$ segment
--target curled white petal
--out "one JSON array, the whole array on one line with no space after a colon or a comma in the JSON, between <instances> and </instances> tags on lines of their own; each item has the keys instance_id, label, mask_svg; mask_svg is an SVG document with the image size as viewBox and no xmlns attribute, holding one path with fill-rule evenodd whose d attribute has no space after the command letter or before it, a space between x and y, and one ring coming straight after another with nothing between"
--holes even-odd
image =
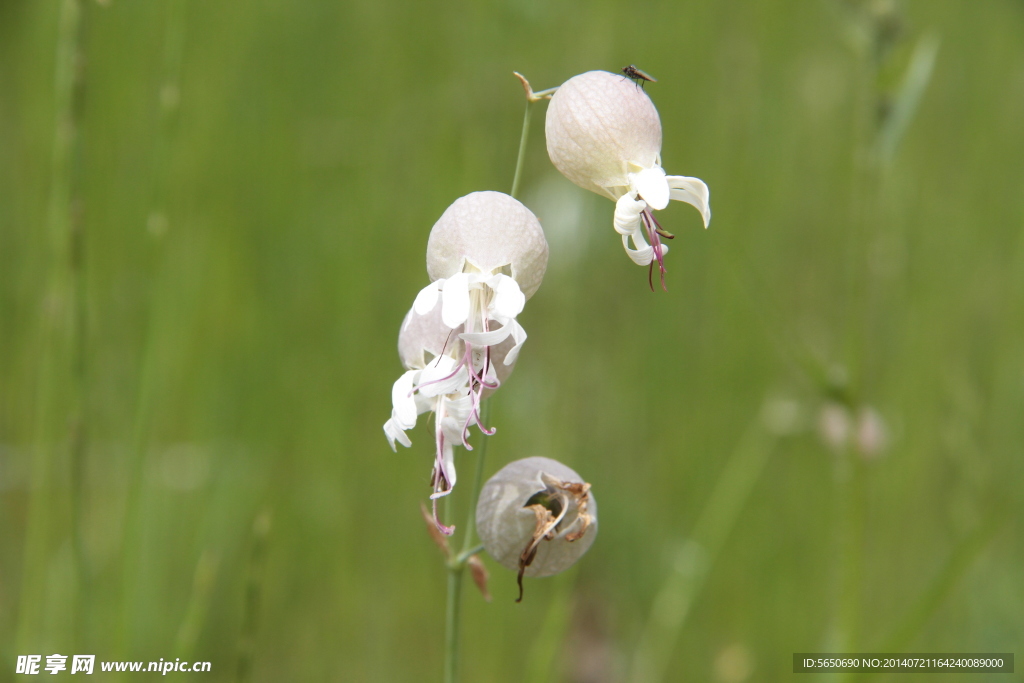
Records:
<instances>
[{"instance_id":1,"label":"curled white petal","mask_svg":"<svg viewBox=\"0 0 1024 683\"><path fill-rule=\"evenodd\" d=\"M473 401L471 396L467 395L454 399L445 399L444 416L441 420L442 428L447 438L454 441L460 441L463 428L473 409ZM453 479L449 480L454 483Z\"/></svg>"},{"instance_id":2,"label":"curled white petal","mask_svg":"<svg viewBox=\"0 0 1024 683\"><path fill-rule=\"evenodd\" d=\"M393 451L397 451L396 445L396 441L406 447L411 447L412 443L408 436L405 433L404 429L396 424L394 417L386 422L383 427L386 436Z\"/></svg>"},{"instance_id":3,"label":"curled white petal","mask_svg":"<svg viewBox=\"0 0 1024 683\"><path fill-rule=\"evenodd\" d=\"M463 365L455 369L455 361L447 356L440 356L420 372L419 381L417 386L419 393L428 397L454 393L468 384L468 371Z\"/></svg>"},{"instance_id":4,"label":"curled white petal","mask_svg":"<svg viewBox=\"0 0 1024 683\"><path fill-rule=\"evenodd\" d=\"M639 230L630 235L623 235L622 240L624 249L631 260L638 265L644 266L649 265L654 258L654 252L652 247L647 244ZM631 238L637 249L631 249L628 242Z\"/></svg>"},{"instance_id":5,"label":"curled white petal","mask_svg":"<svg viewBox=\"0 0 1024 683\"><path fill-rule=\"evenodd\" d=\"M630 175L631 186L636 190L641 198L654 210L661 210L667 207L670 197L670 189L665 172L660 166L655 166Z\"/></svg>"},{"instance_id":6,"label":"curled white petal","mask_svg":"<svg viewBox=\"0 0 1024 683\"><path fill-rule=\"evenodd\" d=\"M426 286L419 292L414 302L413 309L415 313L421 316L427 315L435 306L441 289L446 281L441 279ZM408 326L412 319L411 316L407 316L405 325L403 329Z\"/></svg>"},{"instance_id":7,"label":"curled white petal","mask_svg":"<svg viewBox=\"0 0 1024 683\"><path fill-rule=\"evenodd\" d=\"M615 230L621 235L629 235L640 229L641 225L641 213L646 207L645 202L636 199L629 194L625 194L616 201L616 206L614 214L613 223Z\"/></svg>"},{"instance_id":8,"label":"curled white petal","mask_svg":"<svg viewBox=\"0 0 1024 683\"><path fill-rule=\"evenodd\" d=\"M471 333L463 333L459 335L461 339L475 346L493 346L500 343L509 336L511 332L508 323L507 323L498 328L487 332ZM508 320L514 320L512 317Z\"/></svg>"},{"instance_id":9,"label":"curled white petal","mask_svg":"<svg viewBox=\"0 0 1024 683\"><path fill-rule=\"evenodd\" d=\"M510 333L515 343L513 347L507 353L504 360L505 365L512 365L516 360L519 352L523 344L527 339L527 335L525 331L519 323L515 319L511 319L507 325L510 329Z\"/></svg>"},{"instance_id":10,"label":"curled white petal","mask_svg":"<svg viewBox=\"0 0 1024 683\"><path fill-rule=\"evenodd\" d=\"M454 450L452 440L445 439L443 451L440 455L439 462L444 478L448 484L448 489L437 491L430 496L432 500L449 494L455 485L456 479L456 475L454 463Z\"/></svg>"},{"instance_id":11,"label":"curled white petal","mask_svg":"<svg viewBox=\"0 0 1024 683\"><path fill-rule=\"evenodd\" d=\"M455 328L466 322L470 312L469 277L464 273L457 273L445 281L441 291L442 299L442 319L445 325L451 328Z\"/></svg>"},{"instance_id":12,"label":"curled white petal","mask_svg":"<svg viewBox=\"0 0 1024 683\"><path fill-rule=\"evenodd\" d=\"M695 207L701 214L705 228L709 225L711 218L711 213L709 201L709 190L706 184L698 178L679 176L667 176L671 199L687 203Z\"/></svg>"},{"instance_id":13,"label":"curled white petal","mask_svg":"<svg viewBox=\"0 0 1024 683\"><path fill-rule=\"evenodd\" d=\"M496 316L514 317L521 313L524 307L526 299L518 284L513 278L499 273L486 281L495 294L491 305Z\"/></svg>"},{"instance_id":14,"label":"curled white petal","mask_svg":"<svg viewBox=\"0 0 1024 683\"><path fill-rule=\"evenodd\" d=\"M393 414L392 418L401 429L410 429L415 426L417 415L417 408L415 399L413 395L414 381L417 371L411 370L406 372L394 383L392 391Z\"/></svg>"}]
</instances>

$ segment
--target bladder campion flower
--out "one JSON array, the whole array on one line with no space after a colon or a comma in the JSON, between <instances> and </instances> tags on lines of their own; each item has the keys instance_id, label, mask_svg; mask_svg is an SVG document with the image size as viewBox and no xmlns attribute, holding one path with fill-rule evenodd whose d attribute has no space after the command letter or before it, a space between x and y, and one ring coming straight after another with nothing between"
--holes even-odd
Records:
<instances>
[{"instance_id":1,"label":"bladder campion flower","mask_svg":"<svg viewBox=\"0 0 1024 683\"><path fill-rule=\"evenodd\" d=\"M661 165L662 128L658 112L645 92L624 76L602 71L592 71L571 78L557 89L548 107L545 126L548 152L554 166L572 182L616 202L613 225L622 238L624 250L635 263L653 268L654 260L658 262L664 288L664 257L668 249L661 239L674 236L662 230L652 211L665 209L670 200L684 201L699 210L706 228L710 221L709 191L704 182L696 178L667 175Z\"/></svg>"},{"instance_id":2,"label":"bladder campion flower","mask_svg":"<svg viewBox=\"0 0 1024 683\"><path fill-rule=\"evenodd\" d=\"M432 479L434 499L450 493L456 480L452 446L458 441L469 450L468 429L475 424L485 435L494 433L480 422L480 404L489 391L496 390L510 370L527 335L515 318L543 280L549 249L539 222L527 208L512 197L498 192L475 192L454 202L434 225L427 246L427 269L433 282L419 293L400 334L400 356L408 371L394 384L392 416L383 428L393 448L396 442L411 445L404 432L415 425L416 415L429 410L435 413L437 450ZM454 529L437 524L447 534Z\"/></svg>"},{"instance_id":3,"label":"bladder campion flower","mask_svg":"<svg viewBox=\"0 0 1024 683\"><path fill-rule=\"evenodd\" d=\"M510 463L496 473L482 488L476 512L476 522L481 540L488 553L501 564L517 573L522 600L522 576L545 577L564 571L577 561L591 546L597 534L597 505L590 488L575 471L552 459L541 457L531 457Z\"/></svg>"}]
</instances>

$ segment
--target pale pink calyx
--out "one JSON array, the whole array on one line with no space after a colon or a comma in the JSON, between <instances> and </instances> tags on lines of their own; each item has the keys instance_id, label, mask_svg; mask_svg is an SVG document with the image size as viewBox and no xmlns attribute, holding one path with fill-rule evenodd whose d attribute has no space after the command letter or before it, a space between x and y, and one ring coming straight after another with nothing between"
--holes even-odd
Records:
<instances>
[{"instance_id":1,"label":"pale pink calyx","mask_svg":"<svg viewBox=\"0 0 1024 683\"><path fill-rule=\"evenodd\" d=\"M647 94L622 75L599 71L592 71L574 77L558 88L549 105L546 118L547 149L552 162L559 171L575 184L616 201L613 226L623 238L624 249L635 263L652 266L656 259L663 277L665 271L663 258L669 249L659 239L673 237L659 228L652 212L666 208L670 200L682 201L698 208L706 228L710 221L709 190L698 178L667 175L661 165L662 128L658 113Z\"/></svg>"},{"instance_id":2,"label":"pale pink calyx","mask_svg":"<svg viewBox=\"0 0 1024 683\"><path fill-rule=\"evenodd\" d=\"M437 300L441 300L442 320L449 328L464 327L459 337L469 345L490 347L511 337L515 343L503 362L513 363L527 335L516 318L542 281L547 262L548 246L539 222L529 209L510 196L497 192L474 192L455 201L435 224L428 241L427 258L428 273L433 281L419 293L413 308L422 315L433 308Z\"/></svg>"}]
</instances>

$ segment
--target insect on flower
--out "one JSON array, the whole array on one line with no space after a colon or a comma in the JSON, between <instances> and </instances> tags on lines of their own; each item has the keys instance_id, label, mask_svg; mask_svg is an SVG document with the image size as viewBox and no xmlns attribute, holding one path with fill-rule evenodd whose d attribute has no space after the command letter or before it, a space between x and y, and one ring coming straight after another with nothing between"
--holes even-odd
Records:
<instances>
[{"instance_id":1,"label":"insect on flower","mask_svg":"<svg viewBox=\"0 0 1024 683\"><path fill-rule=\"evenodd\" d=\"M627 77L631 79L643 89L644 82L657 82L657 80L645 72L639 69L634 65L630 65L623 68L622 71L625 75Z\"/></svg>"},{"instance_id":2,"label":"insect on flower","mask_svg":"<svg viewBox=\"0 0 1024 683\"><path fill-rule=\"evenodd\" d=\"M659 115L648 95L635 85L631 91L624 75L592 70L574 77L562 84L554 94L547 110L545 126L547 149L553 165L573 183L610 199L616 203L613 225L629 258L639 265L649 267L649 283L653 286L653 262L657 262L664 288L664 260L672 234L662 229L653 214L667 207L671 199L689 203L700 211L705 228L710 221L709 191L705 183L697 178L667 175L661 165L662 128ZM622 71L627 75L633 70L641 82L652 79L632 65Z\"/></svg>"}]
</instances>

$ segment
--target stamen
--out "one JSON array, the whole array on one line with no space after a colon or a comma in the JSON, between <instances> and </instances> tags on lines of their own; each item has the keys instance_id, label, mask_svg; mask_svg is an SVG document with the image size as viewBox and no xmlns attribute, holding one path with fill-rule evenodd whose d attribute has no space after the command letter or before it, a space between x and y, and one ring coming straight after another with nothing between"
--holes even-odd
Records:
<instances>
[{"instance_id":1,"label":"stamen","mask_svg":"<svg viewBox=\"0 0 1024 683\"><path fill-rule=\"evenodd\" d=\"M663 232L653 215L654 214L649 207L644 209L641 213L645 228L659 266L662 289L667 292L667 287L665 283L665 274L667 271L664 265L664 258L660 236ZM649 272L649 283L653 292L653 260ZM652 227L652 222L655 227L657 228Z\"/></svg>"},{"instance_id":2,"label":"stamen","mask_svg":"<svg viewBox=\"0 0 1024 683\"><path fill-rule=\"evenodd\" d=\"M442 348L441 353L437 357L437 362L439 362L440 357L444 355L447 349L447 346L455 330L449 330L446 340Z\"/></svg>"},{"instance_id":3,"label":"stamen","mask_svg":"<svg viewBox=\"0 0 1024 683\"><path fill-rule=\"evenodd\" d=\"M437 508L437 500L436 498L432 500L432 511L434 524L440 532L446 536L452 536L455 530L455 526L446 526L441 523L438 517Z\"/></svg>"}]
</instances>

